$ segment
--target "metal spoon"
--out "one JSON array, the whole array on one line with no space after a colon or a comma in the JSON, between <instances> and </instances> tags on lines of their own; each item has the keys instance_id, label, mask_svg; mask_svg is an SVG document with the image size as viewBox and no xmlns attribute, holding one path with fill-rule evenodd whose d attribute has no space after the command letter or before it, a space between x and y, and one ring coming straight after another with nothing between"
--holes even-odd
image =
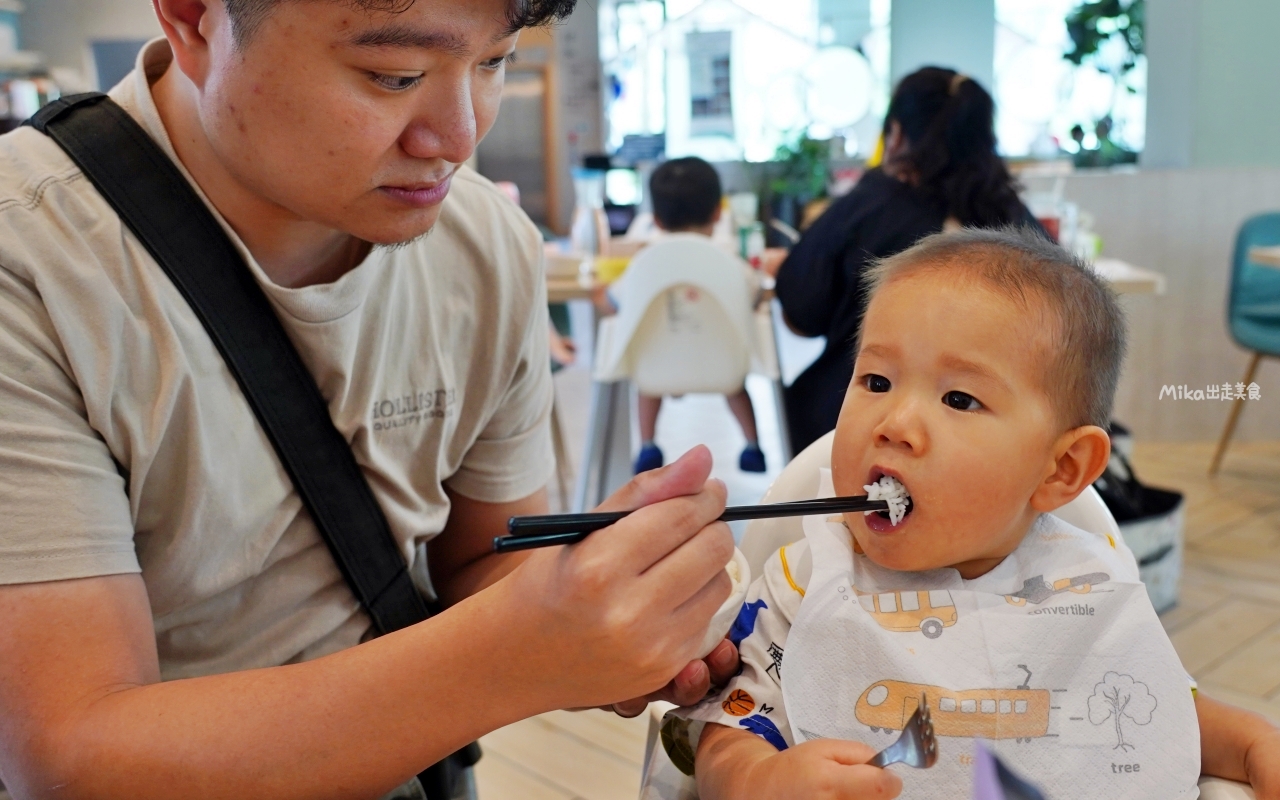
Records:
<instances>
[{"instance_id":1,"label":"metal spoon","mask_svg":"<svg viewBox=\"0 0 1280 800\"><path fill-rule=\"evenodd\" d=\"M878 754L868 763L873 766L884 767L896 763L903 763L915 768L930 768L937 762L938 756L937 742L927 704L927 697L922 695L919 706L910 718L898 740Z\"/></svg>"}]
</instances>

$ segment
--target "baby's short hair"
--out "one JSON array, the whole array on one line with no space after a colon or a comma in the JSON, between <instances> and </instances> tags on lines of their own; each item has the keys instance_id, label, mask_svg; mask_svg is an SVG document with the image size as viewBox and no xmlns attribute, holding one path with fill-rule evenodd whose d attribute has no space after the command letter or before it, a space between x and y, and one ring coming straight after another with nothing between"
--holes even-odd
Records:
<instances>
[{"instance_id":1,"label":"baby's short hair","mask_svg":"<svg viewBox=\"0 0 1280 800\"><path fill-rule=\"evenodd\" d=\"M722 188L720 178L714 167L703 159L695 157L686 157L666 161L653 172L650 179L650 192L654 218L661 227L669 231L682 231L712 223L722 201Z\"/></svg>"},{"instance_id":2,"label":"baby's short hair","mask_svg":"<svg viewBox=\"0 0 1280 800\"><path fill-rule=\"evenodd\" d=\"M1067 429L1089 424L1107 428L1125 350L1125 317L1114 293L1085 263L1028 226L996 229L970 228L928 236L909 249L874 263L863 277L868 303L878 289L898 277L924 270L954 270L976 278L1030 311L1031 295L1037 295L1048 311L1057 316L1058 329L1044 382L1050 400Z\"/></svg>"}]
</instances>

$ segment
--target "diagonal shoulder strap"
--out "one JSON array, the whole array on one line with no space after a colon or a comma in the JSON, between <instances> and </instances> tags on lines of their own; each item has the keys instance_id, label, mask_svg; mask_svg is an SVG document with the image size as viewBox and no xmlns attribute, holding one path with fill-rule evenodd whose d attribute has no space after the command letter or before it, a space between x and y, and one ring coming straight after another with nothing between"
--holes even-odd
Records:
<instances>
[{"instance_id":1,"label":"diagonal shoulder strap","mask_svg":"<svg viewBox=\"0 0 1280 800\"><path fill-rule=\"evenodd\" d=\"M394 631L427 618L430 612L409 576L404 558L347 442L333 424L326 403L287 335L265 294L216 219L171 160L129 114L101 93L64 97L41 110L27 124L50 136L66 151L161 266L200 319L239 384L349 584L381 633Z\"/></svg>"}]
</instances>

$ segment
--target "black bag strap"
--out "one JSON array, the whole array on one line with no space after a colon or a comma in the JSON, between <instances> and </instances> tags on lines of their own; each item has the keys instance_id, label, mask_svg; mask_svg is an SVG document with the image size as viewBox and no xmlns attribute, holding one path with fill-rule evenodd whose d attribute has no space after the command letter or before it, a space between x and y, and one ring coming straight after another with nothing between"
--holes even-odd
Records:
<instances>
[{"instance_id":1,"label":"black bag strap","mask_svg":"<svg viewBox=\"0 0 1280 800\"><path fill-rule=\"evenodd\" d=\"M51 137L69 155L161 266L201 321L237 381L328 546L345 579L383 635L429 618L430 610L411 580L404 558L346 440L332 423L326 402L284 330L269 301L232 242L173 162L129 114L100 92L63 97L47 106L25 123ZM430 800L450 800L465 769L480 760L480 747L473 742L417 776Z\"/></svg>"},{"instance_id":2,"label":"black bag strap","mask_svg":"<svg viewBox=\"0 0 1280 800\"><path fill-rule=\"evenodd\" d=\"M346 440L332 423L327 404L283 328L265 294L220 225L172 161L131 116L102 93L88 93L62 98L45 107L26 123L51 137L74 161L161 266L200 319L236 379L346 579L381 634L389 633L428 618L430 612L408 573L406 562Z\"/></svg>"}]
</instances>

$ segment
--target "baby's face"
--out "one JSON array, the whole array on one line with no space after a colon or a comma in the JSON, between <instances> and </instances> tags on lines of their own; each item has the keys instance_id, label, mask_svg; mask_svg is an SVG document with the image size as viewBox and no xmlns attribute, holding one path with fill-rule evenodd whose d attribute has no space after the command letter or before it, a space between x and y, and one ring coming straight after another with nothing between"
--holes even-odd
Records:
<instances>
[{"instance_id":1,"label":"baby's face","mask_svg":"<svg viewBox=\"0 0 1280 800\"><path fill-rule=\"evenodd\" d=\"M832 457L834 487L839 495L864 494L862 487L887 474L901 480L912 497L913 509L896 527L879 514L848 514L845 521L865 554L881 566L906 572L954 566L968 579L986 573L1016 548L1038 513L1029 504L1038 485L1054 472L1053 446L1062 432L1043 385L1044 365L1054 327L1034 299L1027 310L977 281L943 271L926 270L895 279L880 289L867 310L854 375L839 417Z\"/></svg>"}]
</instances>

